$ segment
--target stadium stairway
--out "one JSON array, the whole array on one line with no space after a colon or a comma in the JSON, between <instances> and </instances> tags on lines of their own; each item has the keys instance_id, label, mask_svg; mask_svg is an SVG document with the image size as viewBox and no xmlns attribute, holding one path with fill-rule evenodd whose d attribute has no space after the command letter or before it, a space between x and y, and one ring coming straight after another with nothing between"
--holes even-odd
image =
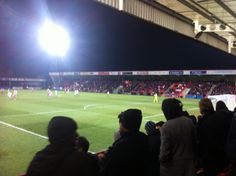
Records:
<instances>
[{"instance_id":1,"label":"stadium stairway","mask_svg":"<svg viewBox=\"0 0 236 176\"><path fill-rule=\"evenodd\" d=\"M214 89L217 85L213 84L215 85L212 85L212 86L206 95L207 98L208 95L212 95L210 94L212 93Z\"/></svg>"},{"instance_id":2,"label":"stadium stairway","mask_svg":"<svg viewBox=\"0 0 236 176\"><path fill-rule=\"evenodd\" d=\"M116 89L113 90L113 93L118 94L120 91L121 90L123 89L123 85L119 85Z\"/></svg>"},{"instance_id":3,"label":"stadium stairway","mask_svg":"<svg viewBox=\"0 0 236 176\"><path fill-rule=\"evenodd\" d=\"M175 85L175 83L172 83L166 90L163 94L164 97L169 97L170 95L171 90Z\"/></svg>"},{"instance_id":4,"label":"stadium stairway","mask_svg":"<svg viewBox=\"0 0 236 176\"><path fill-rule=\"evenodd\" d=\"M186 88L182 91L182 95L180 95L184 98L185 98L187 94L188 94L191 89L190 88Z\"/></svg>"}]
</instances>

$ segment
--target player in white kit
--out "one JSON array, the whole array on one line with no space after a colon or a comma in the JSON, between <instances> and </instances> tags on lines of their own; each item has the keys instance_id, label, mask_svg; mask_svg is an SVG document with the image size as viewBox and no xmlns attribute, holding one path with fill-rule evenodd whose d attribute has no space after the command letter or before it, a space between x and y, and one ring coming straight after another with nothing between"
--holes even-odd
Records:
<instances>
[{"instance_id":1,"label":"player in white kit","mask_svg":"<svg viewBox=\"0 0 236 176\"><path fill-rule=\"evenodd\" d=\"M48 87L47 92L47 96L50 97L52 96L52 92Z\"/></svg>"},{"instance_id":2,"label":"player in white kit","mask_svg":"<svg viewBox=\"0 0 236 176\"><path fill-rule=\"evenodd\" d=\"M76 89L75 88L74 93L75 96L79 95L79 93L78 89Z\"/></svg>"},{"instance_id":3,"label":"player in white kit","mask_svg":"<svg viewBox=\"0 0 236 176\"><path fill-rule=\"evenodd\" d=\"M13 91L12 97L15 101L16 100L18 92L15 88Z\"/></svg>"},{"instance_id":4,"label":"player in white kit","mask_svg":"<svg viewBox=\"0 0 236 176\"><path fill-rule=\"evenodd\" d=\"M7 94L8 98L10 98L11 100L12 96L12 91L11 93L10 89L8 89L8 93Z\"/></svg>"}]
</instances>

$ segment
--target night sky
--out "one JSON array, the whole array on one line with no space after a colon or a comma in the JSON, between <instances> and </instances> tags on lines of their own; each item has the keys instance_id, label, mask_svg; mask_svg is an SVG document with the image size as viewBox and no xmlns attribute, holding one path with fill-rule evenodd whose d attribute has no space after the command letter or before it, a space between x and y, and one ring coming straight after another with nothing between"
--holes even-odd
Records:
<instances>
[{"instance_id":1,"label":"night sky","mask_svg":"<svg viewBox=\"0 0 236 176\"><path fill-rule=\"evenodd\" d=\"M89 0L43 0L9 0L0 2L0 74L6 74L24 76L30 76L45 75L50 71L110 71L133 70L168 70L191 69L236 69L236 57L197 41L144 21L140 19ZM41 49L37 42L37 30L47 16L66 27L69 32L72 39L71 47L66 57L62 60L50 56Z\"/></svg>"}]
</instances>

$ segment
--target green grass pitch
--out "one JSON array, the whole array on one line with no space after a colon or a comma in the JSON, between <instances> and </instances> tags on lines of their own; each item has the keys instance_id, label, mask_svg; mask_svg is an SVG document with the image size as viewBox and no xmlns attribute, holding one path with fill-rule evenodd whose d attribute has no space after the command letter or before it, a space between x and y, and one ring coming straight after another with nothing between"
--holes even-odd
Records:
<instances>
[{"instance_id":1,"label":"green grass pitch","mask_svg":"<svg viewBox=\"0 0 236 176\"><path fill-rule=\"evenodd\" d=\"M138 108L142 110L143 114L142 131L146 121L151 120L156 122L165 119L161 111L161 103L164 98L159 98L159 103L153 103L153 97L149 96L119 95L109 94L111 95L92 93L82 93L78 96L74 96L73 92L66 94L63 92L59 92L59 96L46 97L46 91L32 91L19 90L17 100L9 100L6 95L0 97L0 176L14 176L24 172L35 153L44 147L48 143L47 139L13 128L16 127L30 131L41 135L46 136L46 128L49 121L53 116L59 115L63 115L71 117L77 121L79 128L79 134L88 138L90 142L90 151L99 151L108 147L113 141L113 134L118 128L118 121L117 116L120 112L130 108ZM198 100L181 99L184 105L184 109L189 111L192 114L198 115ZM13 125L15 126L7 126L7 124Z\"/></svg>"}]
</instances>

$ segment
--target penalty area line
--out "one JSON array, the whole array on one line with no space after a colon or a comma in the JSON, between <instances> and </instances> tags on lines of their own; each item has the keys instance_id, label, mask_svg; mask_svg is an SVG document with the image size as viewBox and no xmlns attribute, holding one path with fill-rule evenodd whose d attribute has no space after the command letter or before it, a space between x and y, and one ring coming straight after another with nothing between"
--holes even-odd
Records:
<instances>
[{"instance_id":1,"label":"penalty area line","mask_svg":"<svg viewBox=\"0 0 236 176\"><path fill-rule=\"evenodd\" d=\"M37 133L24 129L13 125L2 121L0 121L0 124L13 128L18 130L32 135L37 136L44 139L48 139L49 138L43 135L41 135Z\"/></svg>"}]
</instances>

